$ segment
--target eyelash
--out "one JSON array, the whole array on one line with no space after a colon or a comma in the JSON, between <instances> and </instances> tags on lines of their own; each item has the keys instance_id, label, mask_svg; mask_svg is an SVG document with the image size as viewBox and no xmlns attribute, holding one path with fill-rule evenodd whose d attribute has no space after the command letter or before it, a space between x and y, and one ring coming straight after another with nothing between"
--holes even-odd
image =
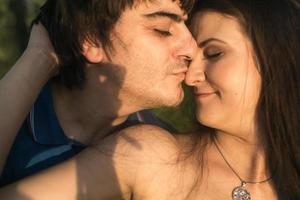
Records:
<instances>
[{"instance_id":1,"label":"eyelash","mask_svg":"<svg viewBox=\"0 0 300 200\"><path fill-rule=\"evenodd\" d=\"M158 29L154 29L154 31L158 33L162 36L166 36L165 37L173 35L168 31L166 31Z\"/></svg>"},{"instance_id":2,"label":"eyelash","mask_svg":"<svg viewBox=\"0 0 300 200\"><path fill-rule=\"evenodd\" d=\"M207 60L212 59L216 59L223 55L224 53L221 51L218 52L210 55L204 53L204 59L209 59Z\"/></svg>"}]
</instances>

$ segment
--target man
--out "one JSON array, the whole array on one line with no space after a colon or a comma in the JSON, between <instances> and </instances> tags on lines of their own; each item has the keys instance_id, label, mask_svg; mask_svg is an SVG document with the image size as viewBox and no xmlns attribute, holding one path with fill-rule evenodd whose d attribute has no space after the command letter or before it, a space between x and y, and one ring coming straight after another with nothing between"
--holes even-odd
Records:
<instances>
[{"instance_id":1,"label":"man","mask_svg":"<svg viewBox=\"0 0 300 200\"><path fill-rule=\"evenodd\" d=\"M42 11L40 18L48 31L58 57L48 52L39 57L32 75L26 69L16 68L3 79L0 91L10 86L4 81L13 79L19 73L33 86L28 94L24 93L26 103L19 107L18 116L10 111L18 108L10 106L5 109L15 119L13 128L7 124L7 140L5 140L5 148L9 148L15 135L15 131L18 127L41 86L52 72L56 70L55 63L59 62L60 66L58 76L47 83L40 94L29 115L19 131L9 156L1 178L2 184L6 184L63 161L75 155L87 146L100 139L117 129L127 118L132 113L145 109L166 106L174 106L180 103L183 97L181 82L184 80L188 65L195 51L196 45L190 33L185 25L188 11L192 5L192 0L183 0L179 1L165 0L156 1L94 0L62 1L48 0ZM21 58L19 65L25 64L30 66L36 54L30 51ZM20 88L24 91L24 85L19 78ZM33 84L32 77L37 77L37 82ZM44 69L49 72L37 74ZM14 96L22 95L15 92Z\"/></svg>"}]
</instances>

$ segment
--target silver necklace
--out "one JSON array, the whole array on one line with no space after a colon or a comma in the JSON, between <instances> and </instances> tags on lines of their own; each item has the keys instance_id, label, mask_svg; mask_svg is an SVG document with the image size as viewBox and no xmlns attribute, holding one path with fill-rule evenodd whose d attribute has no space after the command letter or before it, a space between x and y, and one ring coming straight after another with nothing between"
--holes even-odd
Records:
<instances>
[{"instance_id":1,"label":"silver necklace","mask_svg":"<svg viewBox=\"0 0 300 200\"><path fill-rule=\"evenodd\" d=\"M229 163L220 149L215 140L213 140L214 143L218 151L224 160L227 165L236 176L237 176L241 183L241 185L236 187L232 190L232 200L251 200L251 196L249 192L246 189L246 185L249 184L259 184L267 182L271 179L272 179L272 175L266 179L261 181L246 181L239 176L239 175L233 168Z\"/></svg>"}]
</instances>

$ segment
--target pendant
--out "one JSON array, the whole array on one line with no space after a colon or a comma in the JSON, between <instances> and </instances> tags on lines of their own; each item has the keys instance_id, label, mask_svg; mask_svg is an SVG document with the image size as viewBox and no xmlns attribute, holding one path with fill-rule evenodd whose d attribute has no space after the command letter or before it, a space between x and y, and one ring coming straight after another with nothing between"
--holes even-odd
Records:
<instances>
[{"instance_id":1,"label":"pendant","mask_svg":"<svg viewBox=\"0 0 300 200\"><path fill-rule=\"evenodd\" d=\"M232 194L232 200L251 200L250 193L245 189L246 183L242 182L241 186L239 186L233 189Z\"/></svg>"}]
</instances>

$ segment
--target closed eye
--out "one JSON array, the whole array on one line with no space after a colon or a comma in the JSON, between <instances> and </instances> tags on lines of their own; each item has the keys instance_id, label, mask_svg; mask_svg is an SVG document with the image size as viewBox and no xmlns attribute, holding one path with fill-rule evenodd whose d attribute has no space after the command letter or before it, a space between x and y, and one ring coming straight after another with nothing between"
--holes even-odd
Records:
<instances>
[{"instance_id":1,"label":"closed eye","mask_svg":"<svg viewBox=\"0 0 300 200\"><path fill-rule=\"evenodd\" d=\"M169 32L171 31L167 31L159 29L154 29L154 31L162 36L167 36L165 37L169 36L173 35Z\"/></svg>"},{"instance_id":2,"label":"closed eye","mask_svg":"<svg viewBox=\"0 0 300 200\"><path fill-rule=\"evenodd\" d=\"M220 52L216 52L211 54L204 54L205 59L214 59L219 57L223 55L223 53L221 50Z\"/></svg>"}]
</instances>

